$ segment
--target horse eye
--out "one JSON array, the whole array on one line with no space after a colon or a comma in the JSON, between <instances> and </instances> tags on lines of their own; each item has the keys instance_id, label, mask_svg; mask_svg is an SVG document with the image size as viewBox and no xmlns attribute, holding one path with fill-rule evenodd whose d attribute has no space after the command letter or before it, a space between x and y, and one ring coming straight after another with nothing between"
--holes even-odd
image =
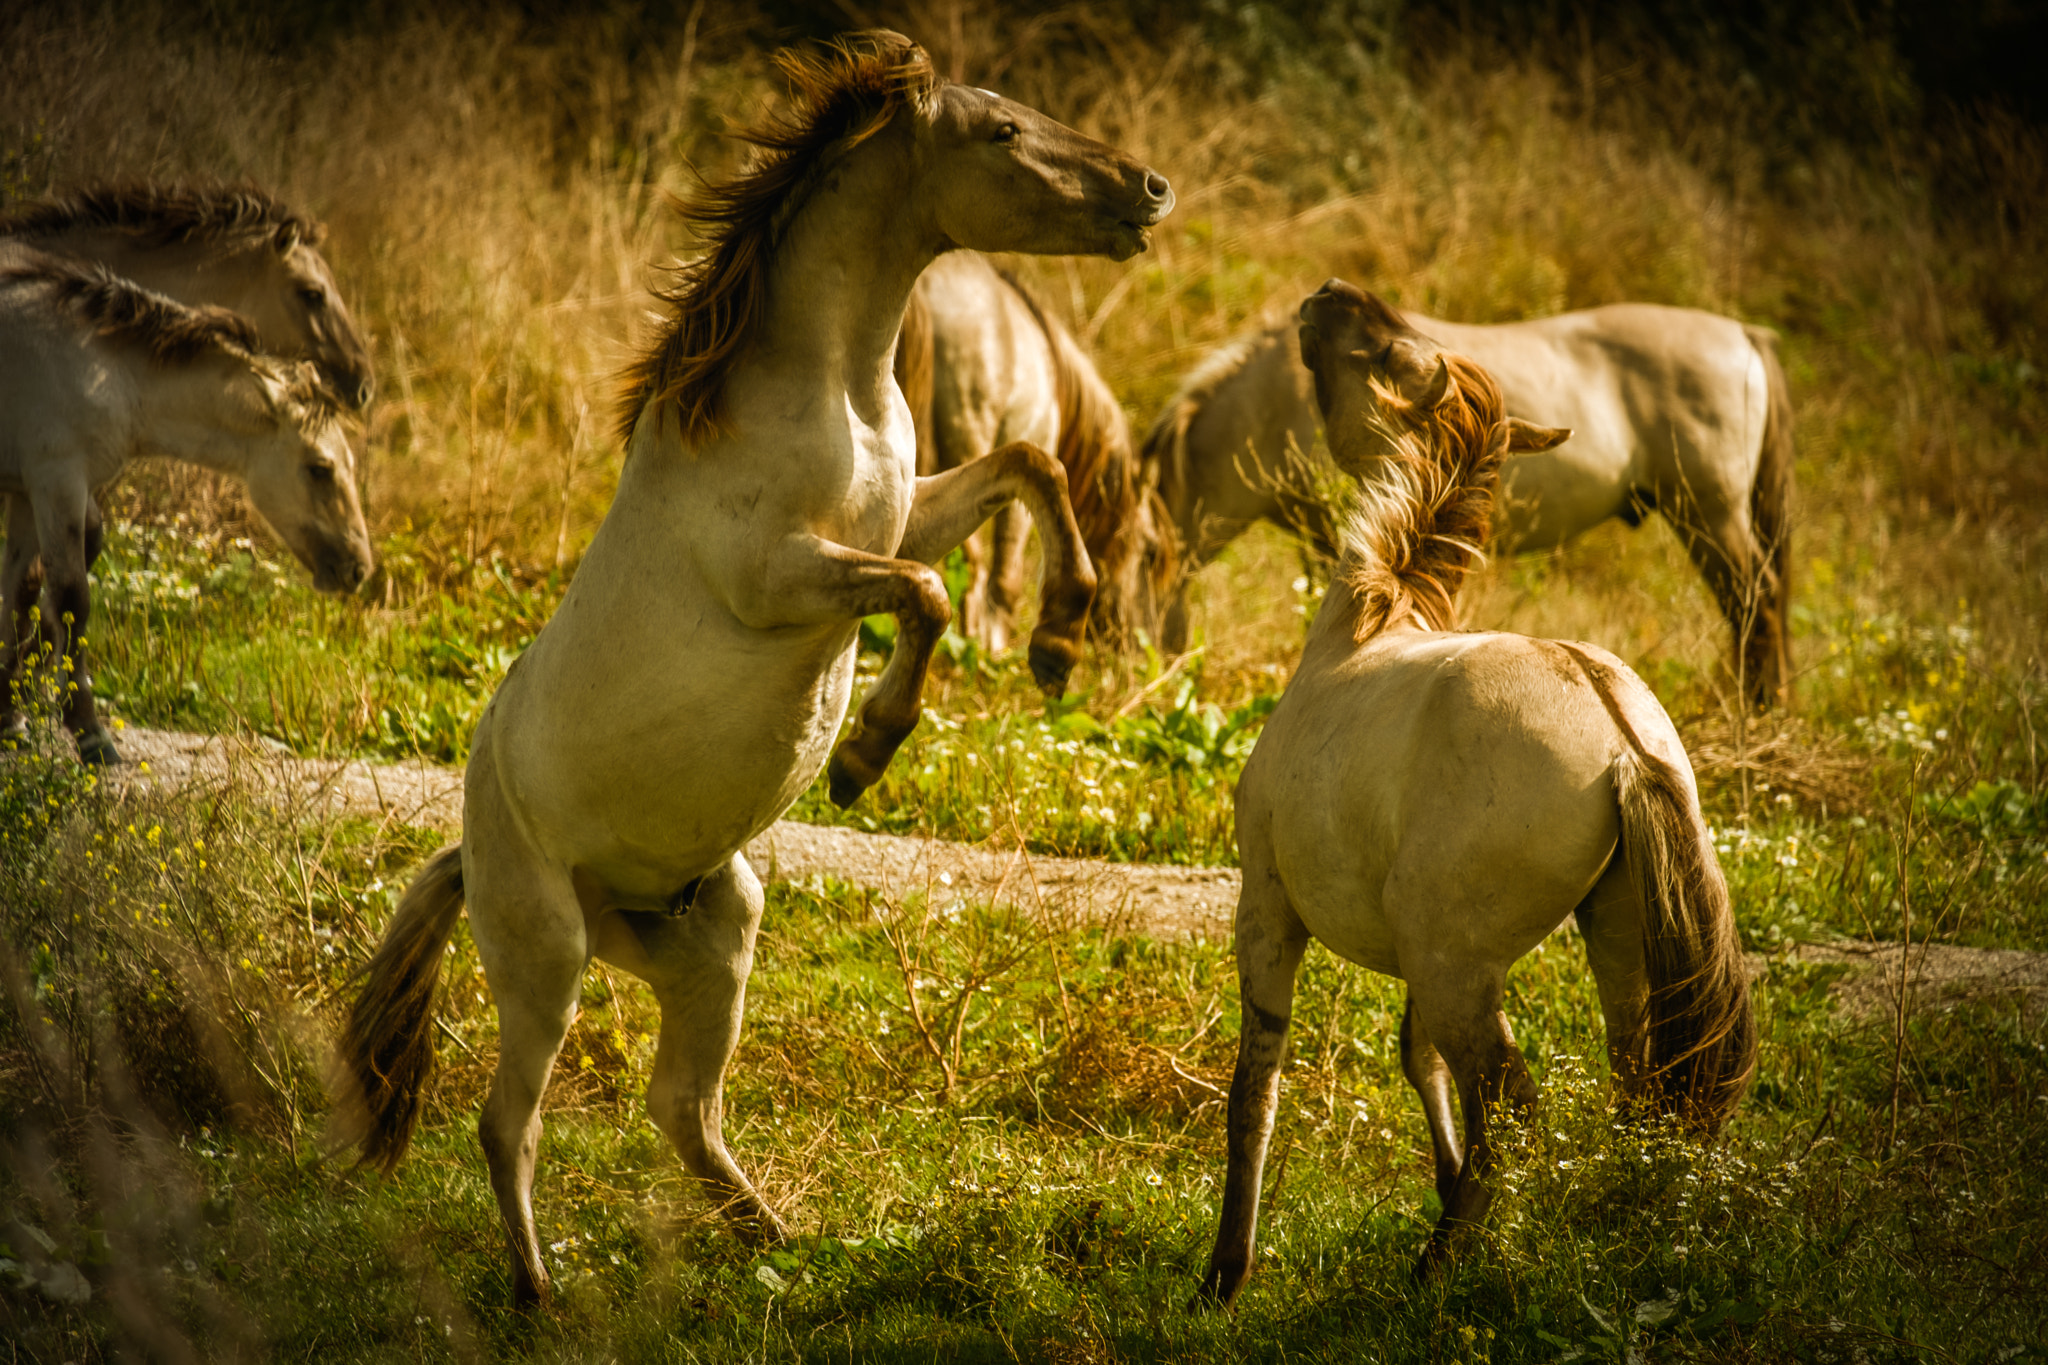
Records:
<instances>
[{"instance_id":1,"label":"horse eye","mask_svg":"<svg viewBox=\"0 0 2048 1365\"><path fill-rule=\"evenodd\" d=\"M991 140L998 144L1007 144L1015 141L1019 135L1019 128L1012 122L1005 122L996 129Z\"/></svg>"},{"instance_id":2,"label":"horse eye","mask_svg":"<svg viewBox=\"0 0 2048 1365\"><path fill-rule=\"evenodd\" d=\"M307 477L314 483L320 485L331 485L335 480L336 471L332 465L321 463L314 463L306 466Z\"/></svg>"},{"instance_id":3,"label":"horse eye","mask_svg":"<svg viewBox=\"0 0 2048 1365\"><path fill-rule=\"evenodd\" d=\"M307 288L299 291L299 296L303 304L310 310L318 311L326 306L327 299L323 290L316 288Z\"/></svg>"}]
</instances>

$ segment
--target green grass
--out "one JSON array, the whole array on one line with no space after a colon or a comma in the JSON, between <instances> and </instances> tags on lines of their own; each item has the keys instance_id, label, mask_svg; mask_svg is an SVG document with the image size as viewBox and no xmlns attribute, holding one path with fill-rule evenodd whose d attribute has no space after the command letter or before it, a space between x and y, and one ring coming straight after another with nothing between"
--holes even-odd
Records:
<instances>
[{"instance_id":1,"label":"green grass","mask_svg":"<svg viewBox=\"0 0 2048 1365\"><path fill-rule=\"evenodd\" d=\"M423 837L362 822L295 826L229 786L181 796L111 796L67 765L17 758L5 774L4 970L16 1008L0 1018L0 1134L15 1153L0 1188L11 1218L0 1254L27 1264L35 1229L97 1288L80 1308L0 1290L0 1323L31 1359L103 1359L150 1330L252 1358L811 1359L1354 1359L1534 1361L1652 1359L2003 1359L2038 1349L2048 1218L2036 1172L2048 1157L2048 1037L2038 1016L1996 999L1909 1017L1901 1049L1888 1023L1845 1020L1827 1000L1832 972L1777 961L1759 984L1763 1071L1723 1145L1710 1151L1609 1117L1596 1000L1575 943L1557 939L1517 966L1507 1006L1547 1100L1512 1150L1492 1227L1443 1284L1417 1289L1406 1276L1432 1213L1425 1134L1395 1055L1401 987L1313 951L1303 973L1256 1277L1233 1318L1183 1312L1206 1256L1222 1172L1221 1103L1236 1036L1234 975L1226 948L1055 928L974 906L890 902L835 883L774 887L728 1094L728 1139L797 1234L786 1248L751 1251L715 1222L638 1106L655 1026L651 998L632 980L594 972L552 1088L535 1203L561 1295L548 1313L516 1315L473 1124L495 1026L465 933L446 966L441 1069L416 1151L390 1182L319 1161L318 1032ZM957 1054L942 1022L966 1000Z\"/></svg>"}]
</instances>

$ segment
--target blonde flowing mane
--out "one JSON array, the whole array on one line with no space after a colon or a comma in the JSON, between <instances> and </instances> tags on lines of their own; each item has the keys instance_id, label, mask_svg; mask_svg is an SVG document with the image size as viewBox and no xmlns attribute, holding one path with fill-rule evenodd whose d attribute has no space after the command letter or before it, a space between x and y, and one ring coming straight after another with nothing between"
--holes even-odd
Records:
<instances>
[{"instance_id":1,"label":"blonde flowing mane","mask_svg":"<svg viewBox=\"0 0 2048 1365\"><path fill-rule=\"evenodd\" d=\"M844 36L819 49L779 51L773 60L790 85L792 109L738 135L762 150L754 168L720 185L707 185L677 209L707 238L704 254L677 269L672 285L658 292L672 313L661 333L623 375L614 432L626 444L649 404L658 408L657 421L673 406L685 444L697 444L726 430L725 381L765 317L771 270L784 232L826 170L844 154L885 129L903 108L929 113L943 82L923 48L898 34L876 31Z\"/></svg>"},{"instance_id":2,"label":"blonde flowing mane","mask_svg":"<svg viewBox=\"0 0 2048 1365\"><path fill-rule=\"evenodd\" d=\"M103 228L128 233L160 246L190 241L227 242L273 237L280 229L289 229L298 241L317 247L326 235L322 223L297 213L253 184L168 184L109 182L82 187L67 194L0 212L0 235L36 240L79 230Z\"/></svg>"},{"instance_id":3,"label":"blonde flowing mane","mask_svg":"<svg viewBox=\"0 0 2048 1365\"><path fill-rule=\"evenodd\" d=\"M1489 374L1474 361L1444 352L1456 394L1434 410L1423 410L1375 381L1381 412L1363 416L1395 447L1360 489L1359 500L1344 528L1344 572L1358 599L1354 638L1361 644L1412 612L1431 629L1451 629L1456 623L1456 597L1470 569L1480 561L1491 530L1498 474L1509 440L1500 391Z\"/></svg>"}]
</instances>

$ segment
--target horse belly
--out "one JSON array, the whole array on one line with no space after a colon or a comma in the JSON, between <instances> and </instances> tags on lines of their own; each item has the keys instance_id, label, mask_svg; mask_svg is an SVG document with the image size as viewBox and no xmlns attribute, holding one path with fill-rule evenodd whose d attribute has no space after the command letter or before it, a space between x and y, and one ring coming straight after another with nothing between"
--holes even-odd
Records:
<instances>
[{"instance_id":1,"label":"horse belly","mask_svg":"<svg viewBox=\"0 0 2048 1365\"><path fill-rule=\"evenodd\" d=\"M664 898L689 880L720 865L784 812L814 780L829 754L850 701L854 658L852 624L802 631L747 633L746 648L689 650L616 652L590 668L549 668L541 658L527 679L514 672L493 704L501 775L532 830L557 862L586 870L622 896Z\"/></svg>"}]
</instances>

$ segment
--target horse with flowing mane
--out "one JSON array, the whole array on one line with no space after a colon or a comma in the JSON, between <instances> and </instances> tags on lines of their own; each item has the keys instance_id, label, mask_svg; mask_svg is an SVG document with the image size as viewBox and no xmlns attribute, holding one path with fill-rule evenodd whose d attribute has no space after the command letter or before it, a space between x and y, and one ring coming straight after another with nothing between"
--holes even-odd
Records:
<instances>
[{"instance_id":1,"label":"horse with flowing mane","mask_svg":"<svg viewBox=\"0 0 2048 1365\"><path fill-rule=\"evenodd\" d=\"M763 892L741 848L795 801L827 763L833 799L847 805L875 780L918 719L922 678L951 609L935 563L1013 497L1023 499L1040 528L1048 563L1030 664L1048 693L1059 694L1077 657L1095 582L1057 460L1021 442L928 479L916 477L916 433L891 369L906 303L923 269L950 249L1135 256L1174 200L1166 180L1125 155L994 93L944 82L922 48L895 33L865 33L776 58L794 96L791 110L749 134L761 151L752 169L701 192L689 210L707 241L668 294L671 319L627 375L618 421L628 449L616 497L558 609L491 699L472 742L462 843L434 855L401 898L343 1030L337 1141L360 1144L361 1160L389 1170L406 1151L433 1056L435 989L447 941L464 909L500 1015L500 1055L479 1131L512 1254L515 1297L538 1299L549 1286L530 1203L543 1093L593 955L647 980L662 1010L648 1109L687 1167L744 1230L779 1237L782 1225L725 1148L721 1081L739 1032ZM898 618L895 651L846 738L833 748L853 687L859 618L881 612Z\"/></svg>"},{"instance_id":2,"label":"horse with flowing mane","mask_svg":"<svg viewBox=\"0 0 2048 1365\"><path fill-rule=\"evenodd\" d=\"M1491 1200L1489 1124L1498 1104L1526 1114L1538 1096L1500 1008L1508 966L1575 915L1597 981L1616 1087L1633 1104L1715 1133L1738 1103L1755 1065L1755 1031L1734 916L1679 736L1650 691L1621 661L1593 645L1453 630L1457 590L1494 523L1493 489L1511 449L1569 433L1517 431L1490 376L1474 361L1445 351L1378 300L1334 279L1302 305L1300 340L1337 463L1360 480L1360 507L1341 532L1343 552L1294 677L1268 722L1239 782L1235 809L1243 880L1234 933L1244 1020L1228 1109L1228 1165L1219 1230L1200 1298L1228 1302L1250 1275L1262 1168L1274 1121L1297 970L1311 936L1347 960L1405 980L1410 992L1400 1037L1403 1070L1421 1098L1432 1138L1442 1215L1416 1267L1425 1275L1445 1262L1455 1233L1481 1221Z\"/></svg>"},{"instance_id":3,"label":"horse with flowing mane","mask_svg":"<svg viewBox=\"0 0 2048 1365\"><path fill-rule=\"evenodd\" d=\"M32 643L40 636L50 658L64 662L62 717L87 763L117 762L118 750L98 717L87 669L92 498L138 456L164 455L240 476L258 511L327 592L353 591L368 574L373 559L356 485L354 457L342 428L336 400L313 364L258 355L256 331L246 319L220 308L189 308L99 267L18 251L0 269L0 497L7 505L6 541L0 557L0 737L17 741L27 722L15 688Z\"/></svg>"},{"instance_id":4,"label":"horse with flowing mane","mask_svg":"<svg viewBox=\"0 0 2048 1365\"><path fill-rule=\"evenodd\" d=\"M1125 412L1083 349L1020 281L974 252L943 255L921 275L906 312L895 369L917 426L920 474L947 471L1008 442L1023 440L1052 451L1066 470L1073 509L1099 578L1092 624L1097 637L1114 643L1157 616L1156 603L1178 576L1157 493L1141 476ZM972 577L962 603L963 632L992 652L1007 648L1024 588L1023 550L1028 521L1013 503L965 543Z\"/></svg>"},{"instance_id":5,"label":"horse with flowing mane","mask_svg":"<svg viewBox=\"0 0 2048 1365\"><path fill-rule=\"evenodd\" d=\"M1791 569L1792 413L1774 332L1698 310L1626 303L1508 324L1464 325L1404 312L1405 323L1484 365L1496 378L1510 413L1577 433L1568 443L1514 454L1502 468L1495 543L1512 554L1554 548L1614 517L1636 526L1654 509L1675 529L1731 626L1739 687L1752 705L1763 707L1788 700L1791 674L1788 620ZM1223 347L1191 372L1153 425L1141 447L1148 476L1157 486L1191 573L1257 520L1269 520L1335 557L1342 532L1310 460L1319 423L1310 376L1296 360L1292 324L1265 329ZM1158 630L1167 648L1179 652L1188 643L1184 583L1171 594Z\"/></svg>"}]
</instances>

